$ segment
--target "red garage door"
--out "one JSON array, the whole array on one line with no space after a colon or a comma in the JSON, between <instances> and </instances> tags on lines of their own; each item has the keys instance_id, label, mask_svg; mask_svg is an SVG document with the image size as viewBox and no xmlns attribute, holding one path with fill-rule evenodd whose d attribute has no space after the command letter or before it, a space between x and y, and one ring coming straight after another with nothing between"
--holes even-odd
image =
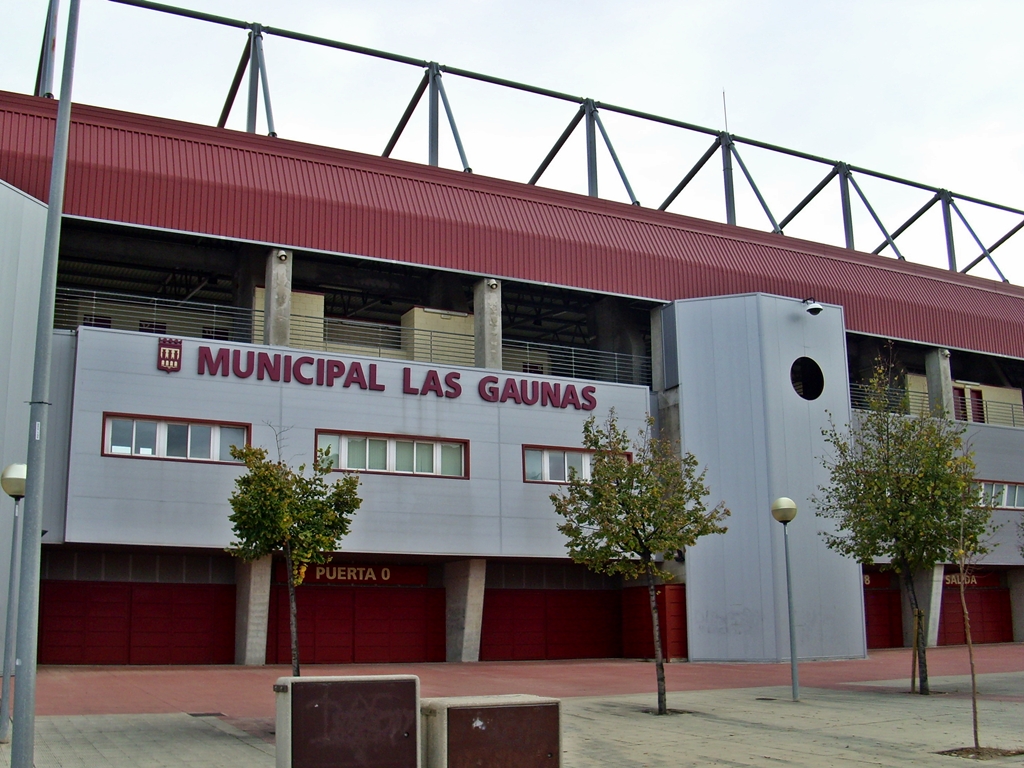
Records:
<instances>
[{"instance_id":1,"label":"red garage door","mask_svg":"<svg viewBox=\"0 0 1024 768\"><path fill-rule=\"evenodd\" d=\"M1012 612L1009 589L1002 586L1001 576L997 571L969 576L969 582L965 590L965 598L970 619L972 639L974 643L1013 642ZM943 589L938 641L940 645L956 645L967 643L958 583L959 573L947 573Z\"/></svg>"},{"instance_id":2,"label":"red garage door","mask_svg":"<svg viewBox=\"0 0 1024 768\"><path fill-rule=\"evenodd\" d=\"M904 646L903 629L902 600L897 578L892 572L865 569L863 577L867 649L899 647Z\"/></svg>"},{"instance_id":3,"label":"red garage door","mask_svg":"<svg viewBox=\"0 0 1024 768\"><path fill-rule=\"evenodd\" d=\"M234 661L234 633L235 585L185 584L153 584L110 582L42 581L40 598L39 662L46 664L228 664Z\"/></svg>"},{"instance_id":4,"label":"red garage door","mask_svg":"<svg viewBox=\"0 0 1024 768\"><path fill-rule=\"evenodd\" d=\"M481 660L506 660L596 658L622 657L620 592L613 590L543 590L487 589L485 593L480 655Z\"/></svg>"},{"instance_id":5,"label":"red garage door","mask_svg":"<svg viewBox=\"0 0 1024 768\"><path fill-rule=\"evenodd\" d=\"M648 589L644 587L630 587L622 590L622 621L623 657L654 659L652 624ZM681 584L658 585L656 590L662 651L666 659L685 659L688 655L686 617L685 585Z\"/></svg>"},{"instance_id":6,"label":"red garage door","mask_svg":"<svg viewBox=\"0 0 1024 768\"><path fill-rule=\"evenodd\" d=\"M365 587L322 586L306 584L296 590L300 662L326 664L445 661L445 592L443 588ZM291 662L291 653L287 587L276 583L272 586L268 636L267 663L286 664Z\"/></svg>"}]
</instances>

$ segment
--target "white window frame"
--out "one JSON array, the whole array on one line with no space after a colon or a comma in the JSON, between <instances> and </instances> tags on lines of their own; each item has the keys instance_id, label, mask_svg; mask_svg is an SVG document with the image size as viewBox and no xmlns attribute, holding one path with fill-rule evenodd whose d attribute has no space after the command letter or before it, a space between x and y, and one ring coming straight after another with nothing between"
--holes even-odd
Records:
<instances>
[{"instance_id":1,"label":"white window frame","mask_svg":"<svg viewBox=\"0 0 1024 768\"><path fill-rule=\"evenodd\" d=\"M106 413L104 417L103 446L103 455L117 458L154 459L195 463L240 464L241 462L231 459L220 459L220 449L221 429L241 429L245 435L245 446L250 443L251 425L239 423L220 423L199 419L182 419L111 413ZM167 434L169 425L183 425L189 427L186 456L168 456L167 451ZM152 454L136 453L137 426L139 422L156 423L155 450ZM211 428L210 457L192 457L192 425ZM128 452L116 450L112 443L113 423L117 421L132 421L132 445Z\"/></svg>"},{"instance_id":2,"label":"white window frame","mask_svg":"<svg viewBox=\"0 0 1024 768\"><path fill-rule=\"evenodd\" d=\"M569 483L569 469L568 458L569 454L577 454L582 456L582 480L589 480L591 476L591 468L593 452L578 448L547 447L532 445L524 445L522 451L523 473L523 481L527 483L539 483L565 485ZM541 453L542 459L542 479L531 478L527 476L527 452ZM554 453L565 453L564 464L565 480L550 479L550 456Z\"/></svg>"},{"instance_id":3,"label":"white window frame","mask_svg":"<svg viewBox=\"0 0 1024 768\"><path fill-rule=\"evenodd\" d=\"M993 507L1005 509L1013 509L1017 510L1024 509L1024 484L986 481L981 484L981 496L983 503L990 503ZM1010 488L1014 489L1014 504L1007 504L1008 494ZM996 489L1000 489L999 493L994 495Z\"/></svg>"},{"instance_id":4,"label":"white window frame","mask_svg":"<svg viewBox=\"0 0 1024 768\"><path fill-rule=\"evenodd\" d=\"M325 447L321 441L325 438L333 438L338 440L338 453L331 456L337 458L332 463L332 471L342 471L372 474L391 474L407 476L448 478L449 479L468 479L468 464L469 442L464 440L425 437L410 435L399 435L318 430L316 434L316 444L318 452ZM378 440L387 442L386 468L349 468L348 463L348 448L350 440ZM461 450L461 474L442 474L442 446L455 446ZM413 471L397 470L397 443L413 443ZM428 472L416 470L416 448L421 445L428 445L432 447L432 470ZM368 442L366 463L368 463Z\"/></svg>"}]
</instances>

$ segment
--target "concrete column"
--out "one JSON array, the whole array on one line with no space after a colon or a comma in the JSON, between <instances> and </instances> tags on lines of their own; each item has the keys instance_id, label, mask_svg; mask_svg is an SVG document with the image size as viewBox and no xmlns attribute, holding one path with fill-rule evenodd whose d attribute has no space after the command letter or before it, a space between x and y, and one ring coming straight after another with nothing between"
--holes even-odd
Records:
<instances>
[{"instance_id":1,"label":"concrete column","mask_svg":"<svg viewBox=\"0 0 1024 768\"><path fill-rule=\"evenodd\" d=\"M926 372L929 402L929 407L933 413L940 413L948 417L952 417L954 410L952 381L949 350L942 348L936 348L929 351L926 355Z\"/></svg>"},{"instance_id":2,"label":"concrete column","mask_svg":"<svg viewBox=\"0 0 1024 768\"><path fill-rule=\"evenodd\" d=\"M1013 641L1017 643L1024 642L1024 567L1015 567L1008 570L1008 579L1010 592L1013 632Z\"/></svg>"},{"instance_id":3,"label":"concrete column","mask_svg":"<svg viewBox=\"0 0 1024 768\"><path fill-rule=\"evenodd\" d=\"M286 347L289 343L290 329L293 256L292 250L273 249L267 254L265 280L264 309L264 344Z\"/></svg>"},{"instance_id":4,"label":"concrete column","mask_svg":"<svg viewBox=\"0 0 1024 768\"><path fill-rule=\"evenodd\" d=\"M944 579L944 566L940 564L931 569L914 573L914 584L919 606L925 612L926 632L926 646L931 647L938 645L938 634ZM913 616L905 584L900 576L903 611L903 632L905 645L910 648L913 643Z\"/></svg>"},{"instance_id":5,"label":"concrete column","mask_svg":"<svg viewBox=\"0 0 1024 768\"><path fill-rule=\"evenodd\" d=\"M272 557L268 556L250 563L236 559L236 612L235 663L239 665L258 666L265 664L267 643Z\"/></svg>"},{"instance_id":6,"label":"concrete column","mask_svg":"<svg viewBox=\"0 0 1024 768\"><path fill-rule=\"evenodd\" d=\"M468 559L446 564L444 568L444 581L446 593L446 659L450 662L472 662L479 661L480 643L486 571L486 559Z\"/></svg>"},{"instance_id":7,"label":"concrete column","mask_svg":"<svg viewBox=\"0 0 1024 768\"><path fill-rule=\"evenodd\" d=\"M475 367L502 370L502 323L501 282L490 277L477 282L474 287L474 305Z\"/></svg>"},{"instance_id":8,"label":"concrete column","mask_svg":"<svg viewBox=\"0 0 1024 768\"><path fill-rule=\"evenodd\" d=\"M651 355L652 377L652 391L657 392L663 391L665 387L663 324L662 317L663 307L655 307L651 312Z\"/></svg>"}]
</instances>

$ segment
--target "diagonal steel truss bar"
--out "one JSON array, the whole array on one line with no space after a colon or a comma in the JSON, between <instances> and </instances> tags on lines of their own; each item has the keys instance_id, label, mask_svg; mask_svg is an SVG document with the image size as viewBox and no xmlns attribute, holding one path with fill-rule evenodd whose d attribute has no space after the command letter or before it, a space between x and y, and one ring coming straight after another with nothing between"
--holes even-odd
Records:
<instances>
[{"instance_id":1,"label":"diagonal steel truss bar","mask_svg":"<svg viewBox=\"0 0 1024 768\"><path fill-rule=\"evenodd\" d=\"M605 143L626 190L633 205L640 205L634 194L624 170L620 162L597 110L593 110L594 117Z\"/></svg>"},{"instance_id":2,"label":"diagonal steel truss bar","mask_svg":"<svg viewBox=\"0 0 1024 768\"><path fill-rule=\"evenodd\" d=\"M966 273L983 260L1004 243L1019 231L1024 228L1024 220L1012 228L997 241L987 249L987 253L984 252L961 271Z\"/></svg>"},{"instance_id":3,"label":"diagonal steel truss bar","mask_svg":"<svg viewBox=\"0 0 1024 768\"><path fill-rule=\"evenodd\" d=\"M936 194L905 222L892 233L891 238L893 240L903 233L931 208L934 204L940 200L940 196ZM885 240L871 252L877 256L889 243Z\"/></svg>"},{"instance_id":4,"label":"diagonal steel truss bar","mask_svg":"<svg viewBox=\"0 0 1024 768\"><path fill-rule=\"evenodd\" d=\"M672 191L665 200L657 209L663 211L670 205L717 151L720 146L720 138L717 137L713 143L686 175Z\"/></svg>"},{"instance_id":5,"label":"diagonal steel truss bar","mask_svg":"<svg viewBox=\"0 0 1024 768\"><path fill-rule=\"evenodd\" d=\"M785 218L779 224L780 230L785 228L831 181L838 173L837 169L833 168L812 190Z\"/></svg>"},{"instance_id":6,"label":"diagonal steel truss bar","mask_svg":"<svg viewBox=\"0 0 1024 768\"><path fill-rule=\"evenodd\" d=\"M768 218L773 228L773 232L777 234L783 234L781 229L775 219L768 206L738 152L734 143L730 143L730 149L731 153L739 165L747 181Z\"/></svg>"},{"instance_id":7,"label":"diagonal steel truss bar","mask_svg":"<svg viewBox=\"0 0 1024 768\"><path fill-rule=\"evenodd\" d=\"M33 93L37 96L53 98L53 88L54 62L56 54L56 44L59 4L59 0L49 0L36 77Z\"/></svg>"},{"instance_id":8,"label":"diagonal steel truss bar","mask_svg":"<svg viewBox=\"0 0 1024 768\"><path fill-rule=\"evenodd\" d=\"M955 199L950 199L950 205L960 219L976 243L982 250L982 254L989 262L995 270L1003 282L1008 282L1008 281L992 257L990 251L986 248L973 229L962 212L956 204ZM966 268L960 271L966 273L969 268Z\"/></svg>"},{"instance_id":9,"label":"diagonal steel truss bar","mask_svg":"<svg viewBox=\"0 0 1024 768\"><path fill-rule=\"evenodd\" d=\"M407 107L386 146L382 154L383 157L389 157L397 143L428 86L430 78L430 73L428 70L424 75L417 87Z\"/></svg>"},{"instance_id":10,"label":"diagonal steel truss bar","mask_svg":"<svg viewBox=\"0 0 1024 768\"><path fill-rule=\"evenodd\" d=\"M257 33L254 37L257 61L264 100L266 118L269 136L276 137L277 135L274 123L265 59L262 41L262 35Z\"/></svg>"},{"instance_id":11,"label":"diagonal steel truss bar","mask_svg":"<svg viewBox=\"0 0 1024 768\"><path fill-rule=\"evenodd\" d=\"M881 221L879 217L871 205L851 172L846 176L876 224L885 237L886 241L900 260L905 260L903 256L898 249L893 238L888 232Z\"/></svg>"},{"instance_id":12,"label":"diagonal steel truss bar","mask_svg":"<svg viewBox=\"0 0 1024 768\"><path fill-rule=\"evenodd\" d=\"M533 175L527 183L532 186L537 182L548 167L574 130L586 114L586 107L582 104L576 113Z\"/></svg>"},{"instance_id":13,"label":"diagonal steel truss bar","mask_svg":"<svg viewBox=\"0 0 1024 768\"><path fill-rule=\"evenodd\" d=\"M472 170L468 163L467 159L448 98L439 72L435 76L438 89L452 132L455 143L460 157L464 172L471 173Z\"/></svg>"},{"instance_id":14,"label":"diagonal steel truss bar","mask_svg":"<svg viewBox=\"0 0 1024 768\"><path fill-rule=\"evenodd\" d=\"M252 34L250 33L244 48L226 99L217 123L217 128L224 128L229 116L248 65L250 56L250 47L252 43Z\"/></svg>"}]
</instances>

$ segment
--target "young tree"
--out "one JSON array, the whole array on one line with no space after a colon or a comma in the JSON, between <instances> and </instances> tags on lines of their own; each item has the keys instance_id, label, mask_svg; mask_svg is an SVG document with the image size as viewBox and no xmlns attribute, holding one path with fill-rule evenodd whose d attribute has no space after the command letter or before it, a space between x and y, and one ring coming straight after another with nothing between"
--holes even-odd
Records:
<instances>
[{"instance_id":1,"label":"young tree","mask_svg":"<svg viewBox=\"0 0 1024 768\"><path fill-rule=\"evenodd\" d=\"M347 534L352 516L362 503L357 493L359 480L356 474L348 474L330 485L324 478L332 470L327 452L318 454L312 474L307 477L304 464L295 471L282 461L270 461L264 448L250 446L232 447L230 455L245 464L247 471L236 479L236 488L229 500L233 511L230 516L236 541L228 550L232 554L250 562L278 551L283 552L287 574L292 666L294 676L300 676L295 588L302 584L307 564L325 564L339 547L340 539Z\"/></svg>"},{"instance_id":2,"label":"young tree","mask_svg":"<svg viewBox=\"0 0 1024 768\"><path fill-rule=\"evenodd\" d=\"M658 715L667 713L664 669L655 586L656 576L671 582L673 575L659 567L656 556L674 556L677 551L693 546L701 536L727 531L721 523L730 513L721 502L710 510L704 502L710 491L704 482L706 471L698 471L697 459L690 453L679 456L669 441L652 436L653 419L632 443L626 431L619 428L613 410L602 426L592 416L583 427L583 446L592 452L589 481L572 472L565 495L552 494L551 499L558 514L566 519L558 528L568 539L567 547L571 558L595 571L646 580L652 618L658 692Z\"/></svg>"},{"instance_id":3,"label":"young tree","mask_svg":"<svg viewBox=\"0 0 1024 768\"><path fill-rule=\"evenodd\" d=\"M818 515L836 521L838 533L823 533L828 547L865 564L881 558L902 578L914 613L921 609L913 578L916 572L933 569L937 564L955 561L962 530L967 541L980 541L988 524L991 509L983 504L974 479L975 465L963 439L965 424L940 415L911 417L906 393L890 388L891 368L879 363L866 390L866 407L846 430L833 425L821 432L832 452L822 460L831 477L829 485L821 487L815 501ZM920 694L929 694L926 649L926 620L918 624L916 643L919 648Z\"/></svg>"}]
</instances>

